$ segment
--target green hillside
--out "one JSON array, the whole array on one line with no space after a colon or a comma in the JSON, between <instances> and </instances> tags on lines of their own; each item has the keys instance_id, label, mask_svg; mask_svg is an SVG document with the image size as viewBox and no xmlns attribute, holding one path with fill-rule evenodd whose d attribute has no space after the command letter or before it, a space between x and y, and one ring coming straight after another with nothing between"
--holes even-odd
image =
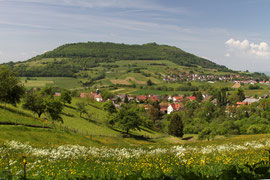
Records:
<instances>
[{"instance_id":1,"label":"green hillside","mask_svg":"<svg viewBox=\"0 0 270 180\"><path fill-rule=\"evenodd\" d=\"M44 114L39 118L31 112L22 108L20 103L16 108L10 105L0 105L0 145L8 140L15 140L21 142L28 142L31 144L39 146L49 145L49 146L65 144L78 144L87 146L92 145L113 145L117 146L121 145L126 146L144 144L154 144L159 143L164 144L181 142L181 140L160 132L155 131L145 127L141 127L141 131L133 130L130 132L132 137L122 138L125 133L118 129L112 129L106 126L107 113L102 109L103 103L92 102L87 105L87 111L92 114L90 121L85 115L80 118L79 112L76 111L76 104L79 102L84 102L85 100L78 98L73 98L72 103L64 108L62 115L63 123L57 123L53 125L51 121L46 120L47 116Z\"/></svg>"},{"instance_id":2,"label":"green hillside","mask_svg":"<svg viewBox=\"0 0 270 180\"><path fill-rule=\"evenodd\" d=\"M37 56L25 62L16 64L15 68L18 72L20 76L41 77L73 77L77 73L81 71L89 70L94 67L98 67L103 63L109 63L121 60L127 61L140 60L152 60L156 61L161 60L166 60L181 66L210 68L225 71L229 71L225 66L221 66L208 60L186 52L178 48L166 45L159 45L155 43L151 43L140 45L131 45L111 43L95 42L89 42L87 43L83 43L67 44L59 47L53 50ZM14 63L9 65L14 66Z\"/></svg>"}]
</instances>

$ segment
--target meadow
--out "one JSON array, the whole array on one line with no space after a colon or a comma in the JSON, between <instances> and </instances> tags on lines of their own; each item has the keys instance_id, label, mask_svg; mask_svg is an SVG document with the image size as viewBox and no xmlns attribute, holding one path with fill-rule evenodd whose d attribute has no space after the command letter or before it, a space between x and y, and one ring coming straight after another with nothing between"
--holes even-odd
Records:
<instances>
[{"instance_id":1,"label":"meadow","mask_svg":"<svg viewBox=\"0 0 270 180\"><path fill-rule=\"evenodd\" d=\"M63 77L33 77L31 78L21 77L21 80L25 87L28 88L36 88L53 87L57 87L65 89L75 89L80 87L81 86L80 81L82 79Z\"/></svg>"},{"instance_id":2,"label":"meadow","mask_svg":"<svg viewBox=\"0 0 270 180\"><path fill-rule=\"evenodd\" d=\"M87 146L73 145L64 145L52 147L34 147L26 143L22 143L15 141L6 141L4 145L0 148L0 176L18 179L24 176L24 165L26 168L26 174L27 178L36 179L42 179L46 178L51 179L167 179L165 178L175 179L254 179L270 177L269 158L268 150L270 147L269 135L245 135L217 141L208 142L207 141L165 146L157 145L134 147Z\"/></svg>"}]
</instances>

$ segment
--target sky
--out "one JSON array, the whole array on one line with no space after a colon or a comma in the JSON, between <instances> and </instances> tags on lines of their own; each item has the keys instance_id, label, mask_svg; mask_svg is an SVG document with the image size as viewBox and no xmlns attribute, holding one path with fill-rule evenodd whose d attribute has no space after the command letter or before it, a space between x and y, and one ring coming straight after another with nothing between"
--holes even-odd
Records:
<instances>
[{"instance_id":1,"label":"sky","mask_svg":"<svg viewBox=\"0 0 270 180\"><path fill-rule=\"evenodd\" d=\"M133 44L141 44L153 42L175 46L198 56L206 58L214 62L228 67L234 70L265 71L270 72L270 25L269 21L270 13L270 0L165 0L56 0L0 0L0 63L12 61L22 61L51 50L63 44L80 42L97 41Z\"/></svg>"}]
</instances>

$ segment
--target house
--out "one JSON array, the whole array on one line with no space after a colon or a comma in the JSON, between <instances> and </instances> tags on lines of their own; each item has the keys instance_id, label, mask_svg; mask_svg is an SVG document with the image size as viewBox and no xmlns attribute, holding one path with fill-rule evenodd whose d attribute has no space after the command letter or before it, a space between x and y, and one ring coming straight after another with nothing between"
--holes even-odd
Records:
<instances>
[{"instance_id":1,"label":"house","mask_svg":"<svg viewBox=\"0 0 270 180\"><path fill-rule=\"evenodd\" d=\"M94 99L95 100L98 102L102 102L103 101L102 97L100 93L91 93L91 95Z\"/></svg>"},{"instance_id":2,"label":"house","mask_svg":"<svg viewBox=\"0 0 270 180\"><path fill-rule=\"evenodd\" d=\"M167 114L171 114L172 112L179 111L181 107L181 104L170 104L167 109Z\"/></svg>"},{"instance_id":3,"label":"house","mask_svg":"<svg viewBox=\"0 0 270 180\"><path fill-rule=\"evenodd\" d=\"M205 102L211 99L213 97L210 95L203 95L203 102Z\"/></svg>"},{"instance_id":4,"label":"house","mask_svg":"<svg viewBox=\"0 0 270 180\"><path fill-rule=\"evenodd\" d=\"M121 99L122 103L124 100L126 95L124 94L120 94L122 95L116 95L117 100L118 99Z\"/></svg>"},{"instance_id":5,"label":"house","mask_svg":"<svg viewBox=\"0 0 270 180\"><path fill-rule=\"evenodd\" d=\"M248 103L242 102L237 102L236 105L246 105Z\"/></svg>"},{"instance_id":6,"label":"house","mask_svg":"<svg viewBox=\"0 0 270 180\"><path fill-rule=\"evenodd\" d=\"M168 107L168 103L160 103L160 112L166 114L167 112Z\"/></svg>"},{"instance_id":7,"label":"house","mask_svg":"<svg viewBox=\"0 0 270 180\"><path fill-rule=\"evenodd\" d=\"M81 93L80 96L82 98L92 98L97 101L100 102L101 102L103 101L102 97L100 93L94 93L90 92L92 93Z\"/></svg>"},{"instance_id":8,"label":"house","mask_svg":"<svg viewBox=\"0 0 270 180\"><path fill-rule=\"evenodd\" d=\"M194 96L190 96L185 98L188 100L196 100L196 97Z\"/></svg>"},{"instance_id":9,"label":"house","mask_svg":"<svg viewBox=\"0 0 270 180\"><path fill-rule=\"evenodd\" d=\"M126 97L128 98L128 102L129 101L135 100L135 97L131 96Z\"/></svg>"},{"instance_id":10,"label":"house","mask_svg":"<svg viewBox=\"0 0 270 180\"><path fill-rule=\"evenodd\" d=\"M115 108L120 109L121 109L121 106L118 104L114 104Z\"/></svg>"},{"instance_id":11,"label":"house","mask_svg":"<svg viewBox=\"0 0 270 180\"><path fill-rule=\"evenodd\" d=\"M166 97L167 101L172 101L173 100L172 95L171 97L170 95Z\"/></svg>"},{"instance_id":12,"label":"house","mask_svg":"<svg viewBox=\"0 0 270 180\"><path fill-rule=\"evenodd\" d=\"M160 97L159 97L155 95L149 95L149 98L148 99L154 102L159 102L160 101Z\"/></svg>"},{"instance_id":13,"label":"house","mask_svg":"<svg viewBox=\"0 0 270 180\"><path fill-rule=\"evenodd\" d=\"M181 96L174 96L173 98L173 102L181 102L179 101L183 100L183 95L179 95Z\"/></svg>"},{"instance_id":14,"label":"house","mask_svg":"<svg viewBox=\"0 0 270 180\"><path fill-rule=\"evenodd\" d=\"M212 100L211 103L213 103L216 107L217 103L217 99L216 98Z\"/></svg>"},{"instance_id":15,"label":"house","mask_svg":"<svg viewBox=\"0 0 270 180\"><path fill-rule=\"evenodd\" d=\"M252 103L260 101L259 100L255 98L247 98L242 102L247 103Z\"/></svg>"},{"instance_id":16,"label":"house","mask_svg":"<svg viewBox=\"0 0 270 180\"><path fill-rule=\"evenodd\" d=\"M236 104L236 108L238 108L243 105L250 105L252 103L241 102L237 102ZM233 107L234 107L234 106L233 105Z\"/></svg>"},{"instance_id":17,"label":"house","mask_svg":"<svg viewBox=\"0 0 270 180\"><path fill-rule=\"evenodd\" d=\"M54 96L59 97L61 96L61 93L59 93L55 92Z\"/></svg>"},{"instance_id":18,"label":"house","mask_svg":"<svg viewBox=\"0 0 270 180\"><path fill-rule=\"evenodd\" d=\"M137 102L145 102L147 100L147 96L143 95L138 95L136 98Z\"/></svg>"}]
</instances>

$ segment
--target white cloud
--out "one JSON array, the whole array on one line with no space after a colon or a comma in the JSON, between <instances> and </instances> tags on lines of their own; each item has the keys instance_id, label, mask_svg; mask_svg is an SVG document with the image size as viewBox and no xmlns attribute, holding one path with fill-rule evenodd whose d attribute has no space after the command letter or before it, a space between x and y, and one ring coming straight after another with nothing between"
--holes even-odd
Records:
<instances>
[{"instance_id":1,"label":"white cloud","mask_svg":"<svg viewBox=\"0 0 270 180\"><path fill-rule=\"evenodd\" d=\"M265 58L269 58L270 56L270 50L269 45L265 42L261 42L258 44L256 44L247 40L239 41L241 40L235 40L232 38L225 42L225 43L228 48L229 48L228 50L229 52L224 56L228 57L232 54L234 54L238 56L249 57Z\"/></svg>"},{"instance_id":2,"label":"white cloud","mask_svg":"<svg viewBox=\"0 0 270 180\"><path fill-rule=\"evenodd\" d=\"M1 52L0 50L0 56L4 55L3 54L2 50Z\"/></svg>"}]
</instances>

